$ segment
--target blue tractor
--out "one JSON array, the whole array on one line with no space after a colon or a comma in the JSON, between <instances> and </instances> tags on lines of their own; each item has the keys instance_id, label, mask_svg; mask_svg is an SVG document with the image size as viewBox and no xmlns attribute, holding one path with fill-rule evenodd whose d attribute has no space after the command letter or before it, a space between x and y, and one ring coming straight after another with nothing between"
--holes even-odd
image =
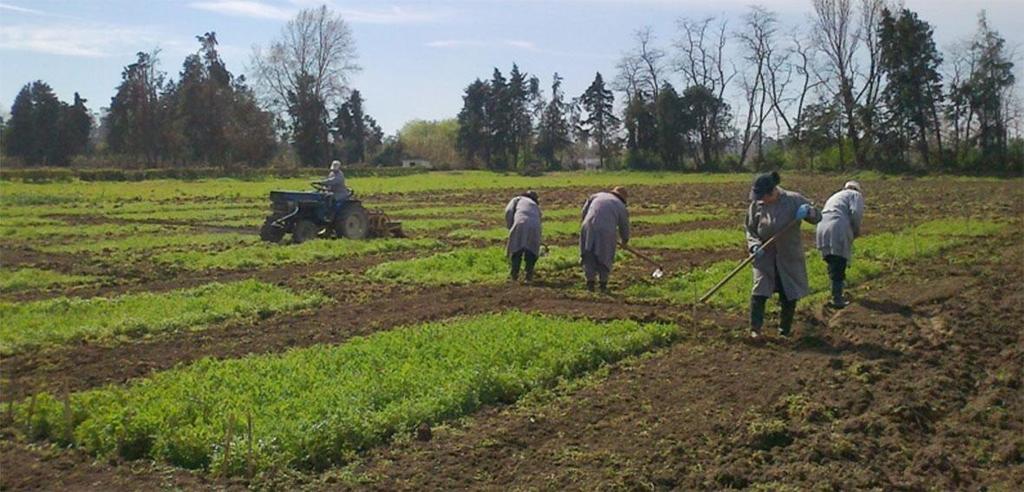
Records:
<instances>
[{"instance_id":1,"label":"blue tractor","mask_svg":"<svg viewBox=\"0 0 1024 492\"><path fill-rule=\"evenodd\" d=\"M338 201L318 183L314 182L315 191L270 191L271 212L260 229L261 240L278 243L288 234L292 234L292 243L301 243L314 238L335 238L362 239L369 237L405 237L400 222L390 220L387 215L380 211L368 211L351 191L346 199Z\"/></svg>"}]
</instances>

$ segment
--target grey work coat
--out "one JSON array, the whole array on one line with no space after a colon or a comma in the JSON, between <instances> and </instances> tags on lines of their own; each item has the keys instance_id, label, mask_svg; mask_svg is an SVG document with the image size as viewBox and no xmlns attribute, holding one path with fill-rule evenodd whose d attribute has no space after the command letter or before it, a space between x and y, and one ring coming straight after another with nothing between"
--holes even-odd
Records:
<instances>
[{"instance_id":1,"label":"grey work coat","mask_svg":"<svg viewBox=\"0 0 1024 492\"><path fill-rule=\"evenodd\" d=\"M630 226L628 212L625 203L612 193L606 192L600 192L589 197L582 210L582 219L580 237L580 249L581 257L588 252L592 253L600 264L610 270L614 261L617 245L617 236L621 238L622 243L628 243L630 236Z\"/></svg>"},{"instance_id":2,"label":"grey work coat","mask_svg":"<svg viewBox=\"0 0 1024 492\"><path fill-rule=\"evenodd\" d=\"M853 240L860 235L860 227L863 219L864 209L864 202L863 195L855 190L846 189L836 193L828 199L822 210L822 221L817 225L816 234L816 244L823 257L831 255L840 256L850 261L852 255L852 248Z\"/></svg>"},{"instance_id":3,"label":"grey work coat","mask_svg":"<svg viewBox=\"0 0 1024 492\"><path fill-rule=\"evenodd\" d=\"M793 225L784 232L766 249L761 257L753 259L753 284L752 295L770 297L781 286L788 300L795 300L806 296L809 292L805 258L799 225ZM797 209L802 205L811 203L798 193L785 190L779 187L780 195L777 201L771 204L755 201L749 207L746 222L746 232L748 252L756 245L761 245L796 218ZM805 220L810 223L815 224L821 220L820 212L814 208Z\"/></svg>"},{"instance_id":4,"label":"grey work coat","mask_svg":"<svg viewBox=\"0 0 1024 492\"><path fill-rule=\"evenodd\" d=\"M508 257L524 248L536 256L540 256L541 234L541 223L542 213L538 204L530 198L521 196L512 199L508 204L505 210L505 216L506 226L509 230L506 252Z\"/></svg>"},{"instance_id":5,"label":"grey work coat","mask_svg":"<svg viewBox=\"0 0 1024 492\"><path fill-rule=\"evenodd\" d=\"M330 192L335 200L340 201L348 198L349 194L349 191L346 186L344 174L341 170L331 170L327 178L319 182L325 186L328 192Z\"/></svg>"}]
</instances>

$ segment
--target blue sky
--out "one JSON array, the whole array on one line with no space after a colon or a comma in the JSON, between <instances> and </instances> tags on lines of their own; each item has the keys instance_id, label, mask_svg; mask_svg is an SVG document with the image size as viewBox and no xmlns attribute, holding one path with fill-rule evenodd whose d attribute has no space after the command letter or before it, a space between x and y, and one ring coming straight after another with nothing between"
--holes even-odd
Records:
<instances>
[{"instance_id":1,"label":"blue sky","mask_svg":"<svg viewBox=\"0 0 1024 492\"><path fill-rule=\"evenodd\" d=\"M553 71L561 73L568 96L581 94L598 70L612 80L619 55L631 47L631 32L649 24L666 48L676 36L675 21L682 16L726 15L735 27L750 0L547 0L409 1L273 0L0 0L0 109L6 112L21 85L39 78L51 84L61 98L69 101L76 90L82 94L93 111L108 105L123 67L134 60L134 52L161 48L162 69L175 78L185 56L196 49L195 35L215 30L228 68L237 75L244 73L253 44L266 45L298 9L325 3L351 22L362 68L351 83L364 94L368 110L390 134L411 118L434 119L455 116L461 105L461 90L476 77L487 78L496 65L505 73L514 61L549 87ZM1024 0L906 0L905 4L934 26L940 47L974 32L977 11L987 9L991 24L1015 46L1024 45ZM803 25L810 10L810 0L766 0L758 3L778 12L787 31Z\"/></svg>"}]
</instances>

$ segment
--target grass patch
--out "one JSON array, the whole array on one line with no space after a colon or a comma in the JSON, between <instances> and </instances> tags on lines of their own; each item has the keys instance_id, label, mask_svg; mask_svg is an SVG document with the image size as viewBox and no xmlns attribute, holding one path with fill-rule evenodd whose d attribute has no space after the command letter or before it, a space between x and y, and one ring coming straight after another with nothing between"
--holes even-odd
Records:
<instances>
[{"instance_id":1,"label":"grass patch","mask_svg":"<svg viewBox=\"0 0 1024 492\"><path fill-rule=\"evenodd\" d=\"M73 299L62 298L16 304L0 302L0 353L7 354L35 347L59 344L82 339L104 340L123 335L134 336L177 329L194 328L225 320L254 317L263 317L276 312L312 306L325 301L319 294L297 294L277 286L253 280L225 284L213 283L194 288L163 293L139 293L110 298Z\"/></svg>"},{"instance_id":2,"label":"grass patch","mask_svg":"<svg viewBox=\"0 0 1024 492\"><path fill-rule=\"evenodd\" d=\"M654 248L684 250L693 250L704 249L715 250L733 246L741 251L745 245L745 234L741 228L734 229L704 229L641 237L636 238L631 240L631 245L640 248Z\"/></svg>"},{"instance_id":3,"label":"grass patch","mask_svg":"<svg viewBox=\"0 0 1024 492\"><path fill-rule=\"evenodd\" d=\"M22 290L43 288L58 285L73 285L87 283L97 280L96 276L70 275L52 271L32 268L21 268L16 270L0 269L0 292L9 292Z\"/></svg>"},{"instance_id":4,"label":"grass patch","mask_svg":"<svg viewBox=\"0 0 1024 492\"><path fill-rule=\"evenodd\" d=\"M169 248L193 248L206 246L238 244L243 245L259 242L259 237L255 235L228 233L193 233L187 230L178 230L162 235L132 236L118 239L40 247L40 251L63 253L98 253L103 252L132 253Z\"/></svg>"},{"instance_id":5,"label":"grass patch","mask_svg":"<svg viewBox=\"0 0 1024 492\"><path fill-rule=\"evenodd\" d=\"M256 268L275 265L308 263L373 253L380 253L421 248L432 248L441 245L437 241L426 239L376 239L374 240L314 240L296 245L287 245L258 242L247 246L216 252L187 251L160 253L152 257L155 262L187 270L228 269Z\"/></svg>"},{"instance_id":6,"label":"grass patch","mask_svg":"<svg viewBox=\"0 0 1024 492\"><path fill-rule=\"evenodd\" d=\"M234 360L204 359L187 367L166 371L126 387L110 387L73 394L70 398L70 419L66 416L63 402L45 393L34 400L33 426L36 436L62 441L66 438L98 455L118 454L127 459L153 458L184 467L241 473L247 468L248 442L252 442L252 464L259 470L283 465L301 469L321 469L344 462L356 452L381 444L396 433L409 432L422 423L436 423L463 416L487 404L513 402L532 389L546 387L614 361L667 344L678 335L678 326L621 320L605 323L522 313L514 311L402 328L356 338L338 346L314 346L276 355L253 356ZM29 402L16 405L17 416L24 422ZM247 436L247 419L251 414L253 438ZM231 454L224 451L226 436L231 436Z\"/></svg>"},{"instance_id":7,"label":"grass patch","mask_svg":"<svg viewBox=\"0 0 1024 492\"><path fill-rule=\"evenodd\" d=\"M509 269L505 249L500 247L490 247L477 249L462 249L438 254L424 258L387 262L371 268L366 274L370 279L397 282L436 285L482 283L498 283L507 280ZM553 272L575 267L579 265L579 251L577 247L551 247L548 256L538 259L537 272Z\"/></svg>"},{"instance_id":8,"label":"grass patch","mask_svg":"<svg viewBox=\"0 0 1024 492\"><path fill-rule=\"evenodd\" d=\"M912 260L936 255L952 247L962 244L967 236L966 229L965 221L953 219L943 219L924 223L900 232L874 234L856 240L854 258L847 270L847 285L854 285L879 275L891 267L895 262ZM708 267L677 275L657 283L635 284L626 289L626 294L640 298L656 298L678 303L693 303L732 270L741 260L725 260L712 264ZM750 290L750 271L748 267L711 298L710 303L723 307L741 309L749 304ZM827 267L817 250L812 249L807 252L807 270L812 296L823 295L828 288ZM995 222L971 221L977 231L997 232L1006 225ZM971 232L972 236L980 234Z\"/></svg>"}]
</instances>

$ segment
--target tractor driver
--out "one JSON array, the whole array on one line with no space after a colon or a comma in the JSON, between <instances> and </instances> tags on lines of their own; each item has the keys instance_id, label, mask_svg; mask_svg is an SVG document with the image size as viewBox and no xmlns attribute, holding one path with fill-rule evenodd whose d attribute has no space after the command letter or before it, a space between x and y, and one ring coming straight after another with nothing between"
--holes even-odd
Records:
<instances>
[{"instance_id":1,"label":"tractor driver","mask_svg":"<svg viewBox=\"0 0 1024 492\"><path fill-rule=\"evenodd\" d=\"M341 207L347 200L350 195L350 192L345 183L345 177L341 169L341 162L335 159L331 164L329 174L327 179L317 182L323 186L324 191L331 193L333 202L331 206L335 215Z\"/></svg>"}]
</instances>

